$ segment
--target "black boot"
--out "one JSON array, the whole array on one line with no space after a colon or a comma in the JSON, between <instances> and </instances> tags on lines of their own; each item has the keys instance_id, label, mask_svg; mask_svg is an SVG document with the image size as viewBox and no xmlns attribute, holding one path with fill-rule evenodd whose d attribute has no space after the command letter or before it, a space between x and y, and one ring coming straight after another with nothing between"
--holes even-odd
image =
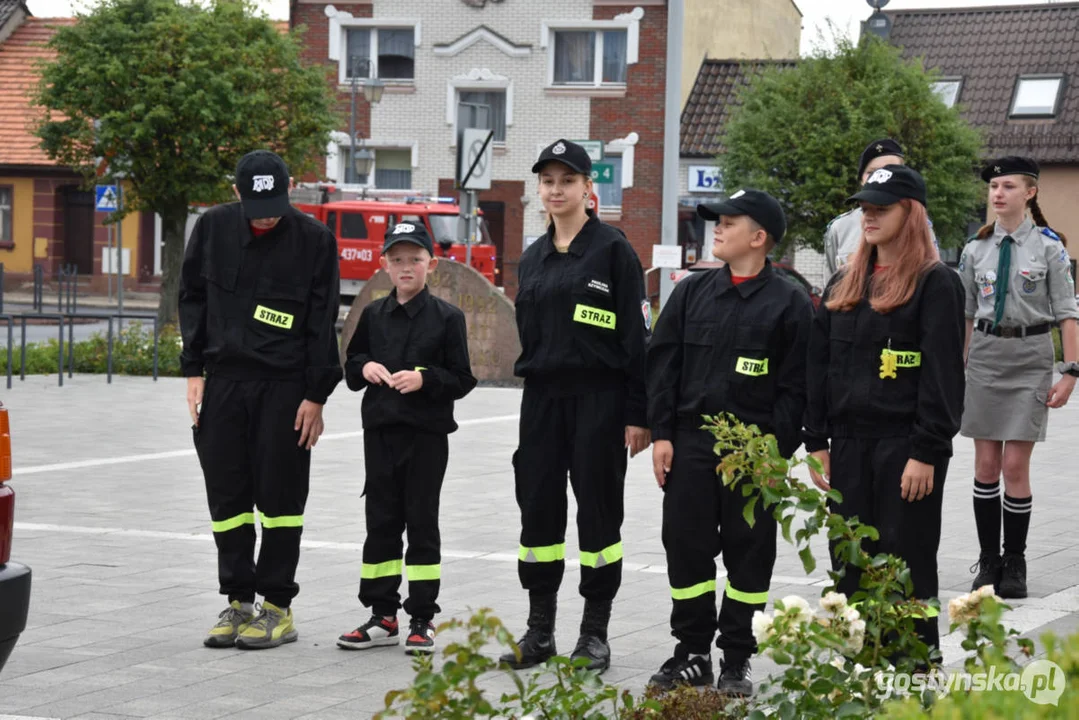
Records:
<instances>
[{"instance_id":1,"label":"black boot","mask_svg":"<svg viewBox=\"0 0 1079 720\"><path fill-rule=\"evenodd\" d=\"M557 604L557 595L534 596L530 595L530 610L525 634L517 643L520 656L511 651L502 655L499 660L513 669L526 669L545 662L556 654L554 633Z\"/></svg>"},{"instance_id":2,"label":"black boot","mask_svg":"<svg viewBox=\"0 0 1079 720\"><path fill-rule=\"evenodd\" d=\"M1027 598L1027 569L1024 555L1019 553L1005 553L1002 560L1002 568L998 594L1001 598L1010 599Z\"/></svg>"},{"instance_id":3,"label":"black boot","mask_svg":"<svg viewBox=\"0 0 1079 720\"><path fill-rule=\"evenodd\" d=\"M722 694L735 697L748 697L752 695L754 689L750 661L748 657L735 657L729 658L725 656L720 663L720 675L717 685L718 691Z\"/></svg>"},{"instance_id":4,"label":"black boot","mask_svg":"<svg viewBox=\"0 0 1079 720\"><path fill-rule=\"evenodd\" d=\"M972 592L986 585L992 585L995 592L999 593L1001 580L1002 561L1000 556L995 553L990 553L982 552L978 562L970 569L973 573L977 569L977 575L972 584Z\"/></svg>"},{"instance_id":5,"label":"black boot","mask_svg":"<svg viewBox=\"0 0 1079 720\"><path fill-rule=\"evenodd\" d=\"M583 658L589 662L584 669L602 672L610 667L610 649L607 639L607 633L612 603L608 601L586 600L583 617L580 629L580 636L576 646L571 656L571 660Z\"/></svg>"}]
</instances>

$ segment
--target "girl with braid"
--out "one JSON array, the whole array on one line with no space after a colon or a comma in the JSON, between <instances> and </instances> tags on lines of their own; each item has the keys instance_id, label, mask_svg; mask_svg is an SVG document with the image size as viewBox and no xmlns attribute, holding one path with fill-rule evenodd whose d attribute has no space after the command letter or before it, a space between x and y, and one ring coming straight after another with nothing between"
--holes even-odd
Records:
<instances>
[{"instance_id":1,"label":"girl with braid","mask_svg":"<svg viewBox=\"0 0 1079 720\"><path fill-rule=\"evenodd\" d=\"M981 176L989 185L988 199L997 219L984 227L967 243L958 266L966 294L967 378L961 435L975 439L974 510L981 555L971 572L978 572L972 588L991 584L1002 598L1027 597L1025 549L1032 508L1030 464L1034 443L1045 440L1049 408L1065 406L1079 376L1075 290L1064 236L1051 230L1037 203L1039 165L1031 158L1010 156L990 161ZM1060 325L1064 361L1055 367L1062 377L1053 383L1054 353L1050 330L1054 322ZM1002 503L999 482L1002 473L1005 487ZM1003 524L1003 556L1000 549Z\"/></svg>"}]
</instances>

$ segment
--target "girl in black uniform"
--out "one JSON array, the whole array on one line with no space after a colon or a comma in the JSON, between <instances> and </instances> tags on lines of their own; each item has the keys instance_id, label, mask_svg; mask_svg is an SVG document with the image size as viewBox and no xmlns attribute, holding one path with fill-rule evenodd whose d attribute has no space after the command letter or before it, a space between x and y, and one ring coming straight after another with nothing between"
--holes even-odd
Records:
<instances>
[{"instance_id":1,"label":"girl in black uniform","mask_svg":"<svg viewBox=\"0 0 1079 720\"><path fill-rule=\"evenodd\" d=\"M567 510L567 472L578 504L577 520L581 571L580 592L586 600L579 641L571 657L588 659L590 669L605 670L610 662L607 628L613 601L621 582L623 499L628 447L632 456L649 446L644 383L645 342L650 328L650 307L644 293L642 269L636 253L620 230L601 222L586 208L592 189L590 157L580 145L561 139L543 150L532 171L539 175L539 195L552 220L546 233L527 249L519 262L516 316L522 352L515 365L515 374L524 378L519 447L513 457L516 493L522 520L519 554L519 577L530 598L528 629L519 643L520 656L510 652L501 659L515 668L529 667L555 656L554 630L557 595L564 569Z\"/></svg>"},{"instance_id":2,"label":"girl in black uniform","mask_svg":"<svg viewBox=\"0 0 1079 720\"><path fill-rule=\"evenodd\" d=\"M940 262L928 230L925 183L916 171L891 164L875 172L852 200L857 200L863 212L863 240L848 265L832 279L815 320L809 343L807 384L808 396L804 436L805 448L822 463L823 473L810 472L814 483L824 491L834 486L844 498L833 510L877 528L880 538L868 551L897 555L909 565L915 598L927 600L938 595L937 554L941 529L942 488L962 414L964 386L964 296L959 276ZM940 642L935 610L929 610L929 617L915 624L932 657ZM849 596L858 591L860 575L849 567L837 588ZM833 557L834 568L844 565Z\"/></svg>"}]
</instances>

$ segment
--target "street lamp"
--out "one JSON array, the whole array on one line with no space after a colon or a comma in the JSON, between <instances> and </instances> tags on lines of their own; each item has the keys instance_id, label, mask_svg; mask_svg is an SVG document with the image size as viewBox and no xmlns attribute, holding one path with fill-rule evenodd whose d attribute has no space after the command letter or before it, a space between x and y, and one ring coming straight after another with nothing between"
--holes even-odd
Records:
<instances>
[{"instance_id":1,"label":"street lamp","mask_svg":"<svg viewBox=\"0 0 1079 720\"><path fill-rule=\"evenodd\" d=\"M364 147L357 154L356 149L357 142L355 126L356 122L356 96L361 67L365 78L363 85L364 98L371 106L380 102L384 88L383 82L377 78L368 78L372 67L371 60L354 54L350 59L351 70L350 87L351 103L349 140L351 161L345 171L351 184L358 183L358 175L368 175L373 163L374 155Z\"/></svg>"}]
</instances>

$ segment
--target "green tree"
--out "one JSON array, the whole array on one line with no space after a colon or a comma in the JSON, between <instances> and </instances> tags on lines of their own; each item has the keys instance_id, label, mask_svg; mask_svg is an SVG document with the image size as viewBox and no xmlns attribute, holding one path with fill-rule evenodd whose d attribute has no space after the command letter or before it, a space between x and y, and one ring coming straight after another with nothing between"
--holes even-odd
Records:
<instances>
[{"instance_id":1,"label":"green tree","mask_svg":"<svg viewBox=\"0 0 1079 720\"><path fill-rule=\"evenodd\" d=\"M751 79L726 125L724 140L726 151L719 158L727 188L756 187L777 196L787 213L788 230L782 251L796 245L821 250L826 226L834 216L851 209L845 200L858 189L857 159L867 143L882 136L896 138L907 152L906 162L924 175L928 189L928 207L941 247L960 246L966 239L966 227L985 190L975 174L981 147L981 135L960 118L958 108L947 108L930 88L936 74L925 71L919 61L904 60L897 48L870 36L857 45L841 38L831 54L820 49L791 68L770 67Z\"/></svg>"},{"instance_id":2,"label":"green tree","mask_svg":"<svg viewBox=\"0 0 1079 720\"><path fill-rule=\"evenodd\" d=\"M183 4L175 0L105 0L73 25L61 28L49 43L57 58L44 66L35 99L43 114L35 130L46 153L57 162L80 170L91 184L99 157L107 159L110 173L121 173L125 180L125 211L147 210L162 217L164 246L162 291L158 314L163 323L175 321L185 225L191 205L221 202L231 199L231 176L240 157L251 149L268 148L281 154L295 177L310 169L325 148L335 122L332 93L322 69L302 66L297 36L280 32L249 0L212 0L205 4Z\"/></svg>"}]
</instances>

